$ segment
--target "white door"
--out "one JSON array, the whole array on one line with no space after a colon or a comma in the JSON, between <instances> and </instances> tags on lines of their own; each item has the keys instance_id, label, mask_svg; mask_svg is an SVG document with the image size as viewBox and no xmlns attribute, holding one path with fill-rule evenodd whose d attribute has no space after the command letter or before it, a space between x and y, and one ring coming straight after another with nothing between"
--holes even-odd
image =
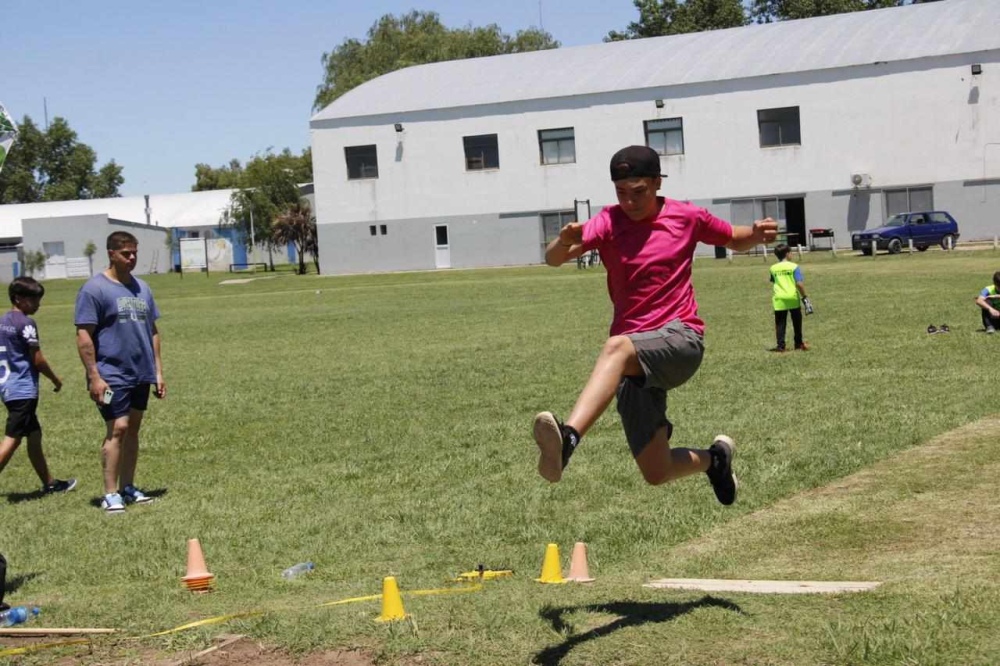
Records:
<instances>
[{"instance_id":1,"label":"white door","mask_svg":"<svg viewBox=\"0 0 1000 666\"><path fill-rule=\"evenodd\" d=\"M450 255L450 249L447 225L435 225L435 262L436 268L451 268Z\"/></svg>"},{"instance_id":2,"label":"white door","mask_svg":"<svg viewBox=\"0 0 1000 666\"><path fill-rule=\"evenodd\" d=\"M58 279L67 277L67 270L64 242L43 242L43 251L47 258L44 269L45 273L45 279Z\"/></svg>"}]
</instances>

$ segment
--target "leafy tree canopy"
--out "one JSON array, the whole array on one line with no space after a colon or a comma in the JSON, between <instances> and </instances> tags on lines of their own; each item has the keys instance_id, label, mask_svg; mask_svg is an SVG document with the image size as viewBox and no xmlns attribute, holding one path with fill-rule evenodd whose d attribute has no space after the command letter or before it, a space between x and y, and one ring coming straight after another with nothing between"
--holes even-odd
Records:
<instances>
[{"instance_id":1,"label":"leafy tree canopy","mask_svg":"<svg viewBox=\"0 0 1000 666\"><path fill-rule=\"evenodd\" d=\"M300 203L299 174L289 165L287 153L275 154L269 152L262 156L257 156L238 172L234 191L231 196L230 209L223 213L220 223L238 228L247 246L253 242L271 249L276 245L273 236L273 226L279 216Z\"/></svg>"},{"instance_id":2,"label":"leafy tree canopy","mask_svg":"<svg viewBox=\"0 0 1000 666\"><path fill-rule=\"evenodd\" d=\"M605 37L605 41L615 41L686 33L743 26L748 22L741 0L659 0L634 0L633 4L639 10L639 20L629 24L623 32L612 31Z\"/></svg>"},{"instance_id":3,"label":"leafy tree canopy","mask_svg":"<svg viewBox=\"0 0 1000 666\"><path fill-rule=\"evenodd\" d=\"M901 6L914 3L915 0L753 0L751 7L751 16L755 22L762 23L822 16L866 10Z\"/></svg>"},{"instance_id":4,"label":"leafy tree canopy","mask_svg":"<svg viewBox=\"0 0 1000 666\"><path fill-rule=\"evenodd\" d=\"M535 27L519 31L513 37L502 32L498 24L451 29L444 26L436 12L413 11L402 16L384 15L368 30L367 40L347 39L332 51L323 54L324 80L318 87L313 110L319 110L358 85L389 72L415 65L444 61L557 48L560 44L548 33Z\"/></svg>"},{"instance_id":5,"label":"leafy tree canopy","mask_svg":"<svg viewBox=\"0 0 1000 666\"><path fill-rule=\"evenodd\" d=\"M639 13L639 19L628 25L624 31L611 31L604 41L613 41L678 34L742 26L750 21L764 23L899 6L939 0L750 0L744 4L739 0L632 0Z\"/></svg>"},{"instance_id":6,"label":"leafy tree canopy","mask_svg":"<svg viewBox=\"0 0 1000 666\"><path fill-rule=\"evenodd\" d=\"M216 168L202 162L195 166L195 175L196 181L190 190L197 191L237 188L241 187L244 174L249 171L259 172L264 170L260 163L269 162L282 169L289 170L294 180L299 183L312 182L312 167L311 148L304 149L300 155L296 156L286 147L281 153L275 154L269 149L262 155L256 155L244 165L237 159L232 159L229 164Z\"/></svg>"},{"instance_id":7,"label":"leafy tree canopy","mask_svg":"<svg viewBox=\"0 0 1000 666\"><path fill-rule=\"evenodd\" d=\"M123 184L122 167L111 161L95 170L97 160L95 151L89 146L79 141L76 134L64 118L56 117L47 130L42 130L26 115L18 126L18 137L0 173L0 204L27 203L113 197L119 197L119 187Z\"/></svg>"}]
</instances>

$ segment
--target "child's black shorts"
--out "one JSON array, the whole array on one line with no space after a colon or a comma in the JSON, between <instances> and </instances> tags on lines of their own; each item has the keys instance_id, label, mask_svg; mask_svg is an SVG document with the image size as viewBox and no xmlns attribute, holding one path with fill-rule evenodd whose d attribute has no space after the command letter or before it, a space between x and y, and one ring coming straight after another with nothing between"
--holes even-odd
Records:
<instances>
[{"instance_id":1,"label":"child's black shorts","mask_svg":"<svg viewBox=\"0 0 1000 666\"><path fill-rule=\"evenodd\" d=\"M5 435L9 437L20 438L41 430L37 415L38 398L31 399L13 400L3 403L8 411L8 416L5 429Z\"/></svg>"}]
</instances>

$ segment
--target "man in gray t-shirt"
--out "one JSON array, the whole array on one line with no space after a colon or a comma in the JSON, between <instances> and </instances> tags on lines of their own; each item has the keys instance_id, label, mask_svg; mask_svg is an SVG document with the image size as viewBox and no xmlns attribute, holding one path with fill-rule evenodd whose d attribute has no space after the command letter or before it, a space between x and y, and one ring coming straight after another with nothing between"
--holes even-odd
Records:
<instances>
[{"instance_id":1,"label":"man in gray t-shirt","mask_svg":"<svg viewBox=\"0 0 1000 666\"><path fill-rule=\"evenodd\" d=\"M159 313L148 284L131 274L137 262L137 240L132 234L120 231L110 234L107 240L109 268L94 276L83 285L77 295L75 313L78 352L86 370L88 389L91 399L95 401L107 427L102 449L105 495L101 506L109 513L123 512L126 503L143 503L152 499L133 485L138 453L138 435L152 384L156 398L164 398L166 389L160 354L160 336L155 323Z\"/></svg>"}]
</instances>

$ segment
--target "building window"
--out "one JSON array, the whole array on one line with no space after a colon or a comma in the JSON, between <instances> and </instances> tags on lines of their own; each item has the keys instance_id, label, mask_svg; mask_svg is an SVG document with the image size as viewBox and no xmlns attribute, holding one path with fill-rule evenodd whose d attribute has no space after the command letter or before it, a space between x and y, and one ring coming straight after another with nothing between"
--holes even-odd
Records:
<instances>
[{"instance_id":1,"label":"building window","mask_svg":"<svg viewBox=\"0 0 1000 666\"><path fill-rule=\"evenodd\" d=\"M382 224L384 225L380 225L380 231L381 235L386 235L387 233L387 225Z\"/></svg>"},{"instance_id":2,"label":"building window","mask_svg":"<svg viewBox=\"0 0 1000 666\"><path fill-rule=\"evenodd\" d=\"M575 163L575 137L573 128L538 130L541 164L545 165L565 163Z\"/></svg>"},{"instance_id":3,"label":"building window","mask_svg":"<svg viewBox=\"0 0 1000 666\"><path fill-rule=\"evenodd\" d=\"M370 228L370 235L372 236L376 236L377 232L376 225L370 225L369 230Z\"/></svg>"},{"instance_id":4,"label":"building window","mask_svg":"<svg viewBox=\"0 0 1000 666\"><path fill-rule=\"evenodd\" d=\"M482 135L463 137L464 150L467 170L499 169L499 161L498 143L496 133L487 135Z\"/></svg>"},{"instance_id":5,"label":"building window","mask_svg":"<svg viewBox=\"0 0 1000 666\"><path fill-rule=\"evenodd\" d=\"M559 233L563 226L576 221L576 216L574 212L570 210L541 214L542 229L543 235L543 247L559 236Z\"/></svg>"},{"instance_id":6,"label":"building window","mask_svg":"<svg viewBox=\"0 0 1000 666\"><path fill-rule=\"evenodd\" d=\"M785 220L785 200L780 200L776 198L759 198L755 199L731 200L730 222L734 225L742 225L751 226L754 221L770 217L778 222L780 228L784 226Z\"/></svg>"},{"instance_id":7,"label":"building window","mask_svg":"<svg viewBox=\"0 0 1000 666\"><path fill-rule=\"evenodd\" d=\"M799 107L787 107L781 108L757 110L760 142L761 147L792 145L801 144L799 112Z\"/></svg>"},{"instance_id":8,"label":"building window","mask_svg":"<svg viewBox=\"0 0 1000 666\"><path fill-rule=\"evenodd\" d=\"M682 118L670 118L644 121L644 125L646 140L646 145L661 155L677 155L684 154L683 123Z\"/></svg>"},{"instance_id":9,"label":"building window","mask_svg":"<svg viewBox=\"0 0 1000 666\"><path fill-rule=\"evenodd\" d=\"M345 153L348 175L348 179L355 179L378 178L378 172L377 153L375 145L366 145L364 146L357 146L345 147Z\"/></svg>"},{"instance_id":10,"label":"building window","mask_svg":"<svg viewBox=\"0 0 1000 666\"><path fill-rule=\"evenodd\" d=\"M884 190L884 199L887 217L901 213L915 211L928 211L933 210L933 191L931 187L917 187L913 188L904 188L889 190Z\"/></svg>"},{"instance_id":11,"label":"building window","mask_svg":"<svg viewBox=\"0 0 1000 666\"><path fill-rule=\"evenodd\" d=\"M442 248L449 245L448 229L447 225L437 225L435 228L435 241L437 246Z\"/></svg>"}]
</instances>

